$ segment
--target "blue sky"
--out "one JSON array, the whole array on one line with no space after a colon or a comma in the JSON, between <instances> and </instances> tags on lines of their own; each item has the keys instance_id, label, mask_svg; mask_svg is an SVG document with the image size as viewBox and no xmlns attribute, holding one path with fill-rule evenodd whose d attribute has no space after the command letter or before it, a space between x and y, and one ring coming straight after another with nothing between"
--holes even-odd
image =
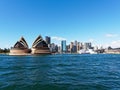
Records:
<instances>
[{"instance_id":1,"label":"blue sky","mask_svg":"<svg viewBox=\"0 0 120 90\"><path fill-rule=\"evenodd\" d=\"M72 41L77 40L81 42L86 42L90 41L95 45L101 45L106 46L110 45L114 47L119 47L120 45L120 0L0 0L0 47L3 48L7 48L13 46L16 42L16 41L20 39L21 36L24 36L30 47L35 39L38 35L42 35L43 37L48 36L52 37L52 42L58 43L59 44L62 39L66 39L68 43Z\"/></svg>"}]
</instances>

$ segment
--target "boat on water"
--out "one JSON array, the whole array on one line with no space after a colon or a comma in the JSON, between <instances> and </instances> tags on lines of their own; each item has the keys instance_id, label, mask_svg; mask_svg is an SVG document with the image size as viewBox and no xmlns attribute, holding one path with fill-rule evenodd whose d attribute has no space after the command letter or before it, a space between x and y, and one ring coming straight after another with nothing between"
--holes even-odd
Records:
<instances>
[{"instance_id":1,"label":"boat on water","mask_svg":"<svg viewBox=\"0 0 120 90\"><path fill-rule=\"evenodd\" d=\"M98 53L92 50L94 49L90 49L84 50L86 49L82 49L77 52L80 54L96 54Z\"/></svg>"}]
</instances>

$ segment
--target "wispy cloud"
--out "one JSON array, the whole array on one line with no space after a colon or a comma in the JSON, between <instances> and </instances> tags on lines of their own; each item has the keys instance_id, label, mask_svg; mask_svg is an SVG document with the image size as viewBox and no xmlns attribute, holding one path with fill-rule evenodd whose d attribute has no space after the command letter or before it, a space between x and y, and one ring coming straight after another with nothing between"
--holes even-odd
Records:
<instances>
[{"instance_id":1,"label":"wispy cloud","mask_svg":"<svg viewBox=\"0 0 120 90\"><path fill-rule=\"evenodd\" d=\"M118 34L106 34L105 36L109 38L116 37L118 37Z\"/></svg>"},{"instance_id":2,"label":"wispy cloud","mask_svg":"<svg viewBox=\"0 0 120 90\"><path fill-rule=\"evenodd\" d=\"M53 40L58 40L56 41L67 40L65 38L61 37L54 36L50 38Z\"/></svg>"},{"instance_id":3,"label":"wispy cloud","mask_svg":"<svg viewBox=\"0 0 120 90\"><path fill-rule=\"evenodd\" d=\"M120 47L120 40L116 40L118 41L114 41L111 43L112 47Z\"/></svg>"},{"instance_id":4,"label":"wispy cloud","mask_svg":"<svg viewBox=\"0 0 120 90\"><path fill-rule=\"evenodd\" d=\"M106 47L111 46L112 48L116 48L120 47L120 40L115 40L117 41L111 41L113 42L103 45Z\"/></svg>"},{"instance_id":5,"label":"wispy cloud","mask_svg":"<svg viewBox=\"0 0 120 90\"><path fill-rule=\"evenodd\" d=\"M92 39L87 40L92 43L93 41L94 43L94 39L90 38Z\"/></svg>"}]
</instances>

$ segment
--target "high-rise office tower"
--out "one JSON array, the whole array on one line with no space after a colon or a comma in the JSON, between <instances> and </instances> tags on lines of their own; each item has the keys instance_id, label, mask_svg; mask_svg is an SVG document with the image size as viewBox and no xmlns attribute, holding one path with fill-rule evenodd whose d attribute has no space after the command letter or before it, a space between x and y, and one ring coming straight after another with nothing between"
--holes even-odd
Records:
<instances>
[{"instance_id":1,"label":"high-rise office tower","mask_svg":"<svg viewBox=\"0 0 120 90\"><path fill-rule=\"evenodd\" d=\"M78 46L76 45L78 44L76 40L75 39L74 46Z\"/></svg>"},{"instance_id":2,"label":"high-rise office tower","mask_svg":"<svg viewBox=\"0 0 120 90\"><path fill-rule=\"evenodd\" d=\"M92 46L91 43L84 43L84 49L91 49Z\"/></svg>"},{"instance_id":3,"label":"high-rise office tower","mask_svg":"<svg viewBox=\"0 0 120 90\"><path fill-rule=\"evenodd\" d=\"M80 42L78 42L77 45L77 52L79 52L80 48Z\"/></svg>"},{"instance_id":4,"label":"high-rise office tower","mask_svg":"<svg viewBox=\"0 0 120 90\"><path fill-rule=\"evenodd\" d=\"M50 51L53 52L55 52L55 44L53 43L51 43L50 47Z\"/></svg>"},{"instance_id":5,"label":"high-rise office tower","mask_svg":"<svg viewBox=\"0 0 120 90\"><path fill-rule=\"evenodd\" d=\"M46 38L46 43L49 44L51 44L51 38L49 36L46 36L45 40Z\"/></svg>"},{"instance_id":6,"label":"high-rise office tower","mask_svg":"<svg viewBox=\"0 0 120 90\"><path fill-rule=\"evenodd\" d=\"M66 40L62 40L61 43L61 52L64 52L65 54L66 50Z\"/></svg>"},{"instance_id":7,"label":"high-rise office tower","mask_svg":"<svg viewBox=\"0 0 120 90\"><path fill-rule=\"evenodd\" d=\"M77 47L78 43L75 39L73 51L74 53L77 52Z\"/></svg>"},{"instance_id":8,"label":"high-rise office tower","mask_svg":"<svg viewBox=\"0 0 120 90\"><path fill-rule=\"evenodd\" d=\"M74 44L72 41L70 44L70 51L72 54L73 50Z\"/></svg>"}]
</instances>

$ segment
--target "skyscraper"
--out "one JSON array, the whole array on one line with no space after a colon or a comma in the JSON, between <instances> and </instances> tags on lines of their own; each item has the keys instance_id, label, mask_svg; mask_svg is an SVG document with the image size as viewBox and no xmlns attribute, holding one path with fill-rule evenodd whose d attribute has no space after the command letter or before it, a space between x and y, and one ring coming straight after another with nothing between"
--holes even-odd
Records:
<instances>
[{"instance_id":1,"label":"skyscraper","mask_svg":"<svg viewBox=\"0 0 120 90\"><path fill-rule=\"evenodd\" d=\"M77 47L78 43L75 39L73 50L74 53L77 52Z\"/></svg>"},{"instance_id":2,"label":"skyscraper","mask_svg":"<svg viewBox=\"0 0 120 90\"><path fill-rule=\"evenodd\" d=\"M53 43L51 43L50 47L50 51L53 52L55 52L55 44Z\"/></svg>"},{"instance_id":3,"label":"skyscraper","mask_svg":"<svg viewBox=\"0 0 120 90\"><path fill-rule=\"evenodd\" d=\"M70 44L70 51L72 54L73 50L74 45L72 41Z\"/></svg>"},{"instance_id":4,"label":"skyscraper","mask_svg":"<svg viewBox=\"0 0 120 90\"><path fill-rule=\"evenodd\" d=\"M66 50L66 40L62 40L61 43L61 52L64 52L65 54Z\"/></svg>"},{"instance_id":5,"label":"skyscraper","mask_svg":"<svg viewBox=\"0 0 120 90\"><path fill-rule=\"evenodd\" d=\"M92 46L91 43L84 43L84 48L85 50L90 49L91 49Z\"/></svg>"},{"instance_id":6,"label":"skyscraper","mask_svg":"<svg viewBox=\"0 0 120 90\"><path fill-rule=\"evenodd\" d=\"M75 39L74 46L77 46L78 43Z\"/></svg>"},{"instance_id":7,"label":"skyscraper","mask_svg":"<svg viewBox=\"0 0 120 90\"><path fill-rule=\"evenodd\" d=\"M46 43L49 44L51 44L51 38L49 36L46 36L45 40L46 38Z\"/></svg>"}]
</instances>

